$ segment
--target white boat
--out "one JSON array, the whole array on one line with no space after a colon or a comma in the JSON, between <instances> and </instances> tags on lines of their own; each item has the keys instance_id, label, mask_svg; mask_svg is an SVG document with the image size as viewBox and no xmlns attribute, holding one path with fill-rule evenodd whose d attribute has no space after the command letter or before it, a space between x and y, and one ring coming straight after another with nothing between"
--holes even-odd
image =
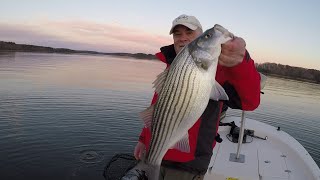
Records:
<instances>
[{"instance_id":1,"label":"white boat","mask_svg":"<svg viewBox=\"0 0 320 180\"><path fill-rule=\"evenodd\" d=\"M240 131L240 137L245 128L246 129L254 130L254 137L248 135L245 140L251 143L236 143L232 142L228 139L231 126L220 126L218 132L223 140L223 143L217 143L214 149L210 164L207 172L204 178L206 180L320 180L320 169L305 148L294 138L285 132L277 128L252 119L237 117L225 117L221 122L226 123L234 121L238 127L244 126ZM240 142L243 138L239 138Z\"/></svg>"}]
</instances>

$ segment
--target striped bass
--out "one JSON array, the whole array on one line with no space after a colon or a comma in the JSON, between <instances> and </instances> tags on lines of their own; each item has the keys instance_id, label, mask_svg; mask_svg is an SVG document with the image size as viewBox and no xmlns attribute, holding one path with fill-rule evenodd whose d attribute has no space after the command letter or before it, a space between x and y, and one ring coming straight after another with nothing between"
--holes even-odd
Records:
<instances>
[{"instance_id":1,"label":"striped bass","mask_svg":"<svg viewBox=\"0 0 320 180\"><path fill-rule=\"evenodd\" d=\"M145 123L145 126L151 130L151 139L148 152L142 162L148 167L145 169L148 179L157 180L159 176L160 168L163 157L170 148L174 148L184 152L189 152L190 150L188 135L188 130L193 126L203 113L210 99L217 100L228 100L228 97L221 85L216 82L215 77L222 44L233 38L231 33L220 25L215 25L213 28L209 29L193 41L184 47L177 55L170 66L161 73L154 82L155 91L158 95L157 102L148 108L140 114Z\"/></svg>"}]
</instances>

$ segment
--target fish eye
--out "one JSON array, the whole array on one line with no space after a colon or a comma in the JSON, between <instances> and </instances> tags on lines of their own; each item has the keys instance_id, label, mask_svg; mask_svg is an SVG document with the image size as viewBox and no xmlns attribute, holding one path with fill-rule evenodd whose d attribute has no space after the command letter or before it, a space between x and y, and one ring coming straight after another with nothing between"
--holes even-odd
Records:
<instances>
[{"instance_id":1,"label":"fish eye","mask_svg":"<svg viewBox=\"0 0 320 180\"><path fill-rule=\"evenodd\" d=\"M206 34L205 37L206 39L211 37L211 34Z\"/></svg>"}]
</instances>

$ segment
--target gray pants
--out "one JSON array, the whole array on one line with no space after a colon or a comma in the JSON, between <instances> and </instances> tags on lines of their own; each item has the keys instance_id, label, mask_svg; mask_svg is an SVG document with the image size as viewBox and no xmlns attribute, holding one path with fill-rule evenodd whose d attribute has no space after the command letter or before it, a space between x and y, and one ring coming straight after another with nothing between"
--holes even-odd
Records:
<instances>
[{"instance_id":1,"label":"gray pants","mask_svg":"<svg viewBox=\"0 0 320 180\"><path fill-rule=\"evenodd\" d=\"M159 180L203 180L204 176L205 175L200 175L189 173L191 172L184 171L168 168L161 166L159 178Z\"/></svg>"}]
</instances>

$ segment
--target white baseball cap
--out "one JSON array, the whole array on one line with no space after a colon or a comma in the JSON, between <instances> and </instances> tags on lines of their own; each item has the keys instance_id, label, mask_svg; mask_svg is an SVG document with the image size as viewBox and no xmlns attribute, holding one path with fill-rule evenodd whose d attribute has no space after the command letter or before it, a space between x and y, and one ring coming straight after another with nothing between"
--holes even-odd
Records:
<instances>
[{"instance_id":1,"label":"white baseball cap","mask_svg":"<svg viewBox=\"0 0 320 180\"><path fill-rule=\"evenodd\" d=\"M191 29L192 30L197 30L195 29L200 28L202 31L202 27L200 23L197 18L193 16L190 16L183 14L181 15L175 19L174 19L172 23L172 27L169 33L171 35L173 33L173 29L178 25L183 25Z\"/></svg>"}]
</instances>

